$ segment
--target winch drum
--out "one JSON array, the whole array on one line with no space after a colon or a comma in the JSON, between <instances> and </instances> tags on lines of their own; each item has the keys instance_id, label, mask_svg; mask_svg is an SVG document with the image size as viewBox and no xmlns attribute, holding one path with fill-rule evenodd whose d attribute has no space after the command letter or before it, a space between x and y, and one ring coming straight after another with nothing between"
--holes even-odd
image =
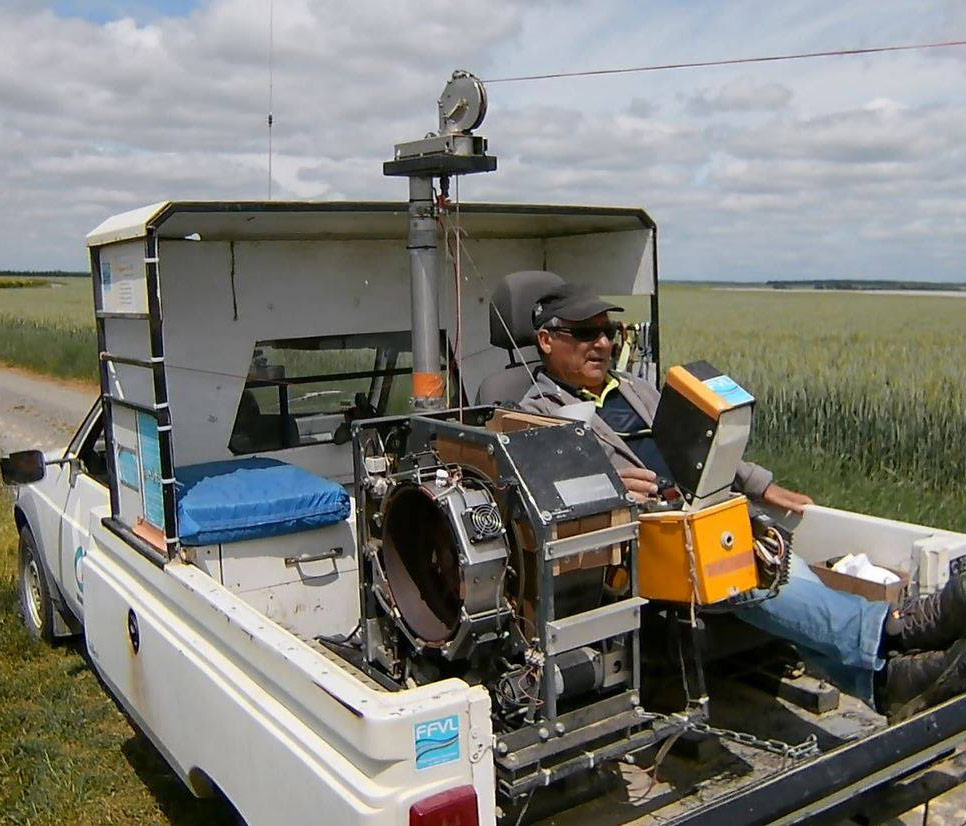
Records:
<instances>
[{"instance_id":1,"label":"winch drum","mask_svg":"<svg viewBox=\"0 0 966 826\"><path fill-rule=\"evenodd\" d=\"M402 621L413 636L426 646L441 647L456 637L461 624L479 615L492 614L496 619L503 610L507 555L506 535L498 509L489 491L483 486L475 487L459 482L445 485L407 483L399 486L387 496L383 509L383 562L389 587Z\"/></svg>"}]
</instances>

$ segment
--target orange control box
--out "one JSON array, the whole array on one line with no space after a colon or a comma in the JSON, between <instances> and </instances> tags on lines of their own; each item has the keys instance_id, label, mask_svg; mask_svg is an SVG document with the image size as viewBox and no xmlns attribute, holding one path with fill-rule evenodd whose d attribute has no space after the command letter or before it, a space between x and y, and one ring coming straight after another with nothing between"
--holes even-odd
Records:
<instances>
[{"instance_id":1,"label":"orange control box","mask_svg":"<svg viewBox=\"0 0 966 826\"><path fill-rule=\"evenodd\" d=\"M689 603L692 595L692 579L687 548L689 533L693 550L695 575L694 590L696 604L709 604L718 602L759 586L747 498L740 495L723 502L694 512L677 511L646 514L640 517L639 548L639 566L640 595L648 599Z\"/></svg>"}]
</instances>

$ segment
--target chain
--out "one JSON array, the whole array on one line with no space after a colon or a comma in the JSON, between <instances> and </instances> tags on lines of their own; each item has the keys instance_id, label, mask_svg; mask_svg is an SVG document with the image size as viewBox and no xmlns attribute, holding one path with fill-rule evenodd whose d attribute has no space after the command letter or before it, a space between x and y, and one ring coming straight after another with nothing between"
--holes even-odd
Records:
<instances>
[{"instance_id":1,"label":"chain","mask_svg":"<svg viewBox=\"0 0 966 826\"><path fill-rule=\"evenodd\" d=\"M682 724L684 730L707 736L713 736L778 755L783 758L782 769L788 760L797 760L816 755L820 753L816 735L812 734L798 744L790 744L777 739L762 739L752 734L723 728L714 727L707 723L690 721L681 715L669 715L649 711L644 717L651 719L659 719L667 722Z\"/></svg>"},{"instance_id":2,"label":"chain","mask_svg":"<svg viewBox=\"0 0 966 826\"><path fill-rule=\"evenodd\" d=\"M816 734L812 734L800 743L793 745L777 739L762 739L749 733L714 727L706 723L690 722L686 725L686 729L696 733L713 736L772 753L787 759L795 760L816 755L819 751Z\"/></svg>"}]
</instances>

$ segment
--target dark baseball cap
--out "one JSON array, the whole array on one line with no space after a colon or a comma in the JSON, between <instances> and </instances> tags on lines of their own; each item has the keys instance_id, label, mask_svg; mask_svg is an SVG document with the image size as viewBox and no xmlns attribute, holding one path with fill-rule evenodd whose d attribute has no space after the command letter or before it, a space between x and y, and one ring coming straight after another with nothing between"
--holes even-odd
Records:
<instances>
[{"instance_id":1,"label":"dark baseball cap","mask_svg":"<svg viewBox=\"0 0 966 826\"><path fill-rule=\"evenodd\" d=\"M568 321L581 322L601 313L611 311L623 311L624 308L602 299L587 287L571 284L565 284L544 295L535 303L532 313L532 321L534 329L539 329L554 317Z\"/></svg>"}]
</instances>

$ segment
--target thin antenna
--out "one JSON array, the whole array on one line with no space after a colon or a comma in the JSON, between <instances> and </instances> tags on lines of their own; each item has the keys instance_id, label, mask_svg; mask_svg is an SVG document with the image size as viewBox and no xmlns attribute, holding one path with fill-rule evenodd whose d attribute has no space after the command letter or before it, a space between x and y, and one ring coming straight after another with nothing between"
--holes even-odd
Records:
<instances>
[{"instance_id":1,"label":"thin antenna","mask_svg":"<svg viewBox=\"0 0 966 826\"><path fill-rule=\"evenodd\" d=\"M273 81L274 59L274 0L269 1L269 48L268 52L269 64L268 113L267 119L268 135L268 199L272 200L272 162L273 150L272 146L273 108Z\"/></svg>"}]
</instances>

